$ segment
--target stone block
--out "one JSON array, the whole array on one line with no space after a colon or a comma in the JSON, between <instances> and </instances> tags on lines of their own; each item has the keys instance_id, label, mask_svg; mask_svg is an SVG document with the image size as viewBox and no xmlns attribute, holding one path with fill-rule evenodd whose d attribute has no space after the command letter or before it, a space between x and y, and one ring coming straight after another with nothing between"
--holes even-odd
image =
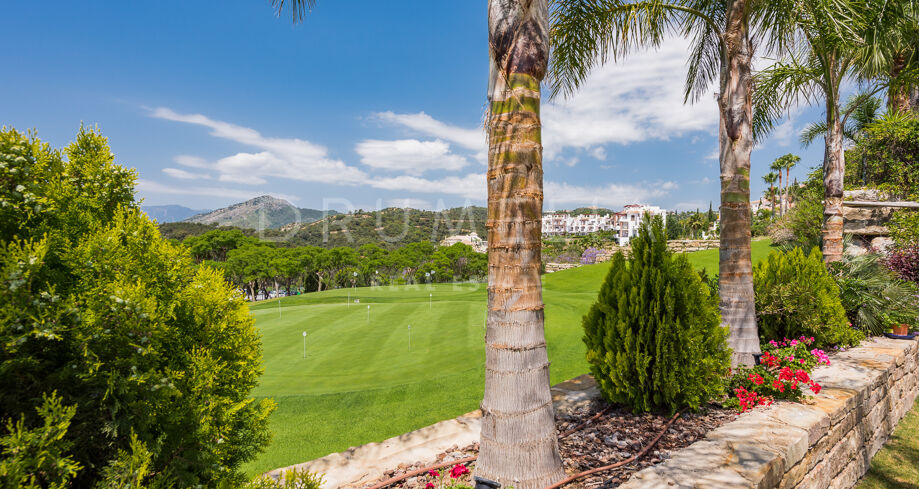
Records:
<instances>
[{"instance_id":1,"label":"stone block","mask_svg":"<svg viewBox=\"0 0 919 489\"><path fill-rule=\"evenodd\" d=\"M752 412L711 432L706 436L706 440L734 443L743 442L753 443L780 456L784 467L791 467L802 459L806 453L809 443L809 433L804 429L789 425L774 418L772 414L783 409L780 405L774 409L765 409Z\"/></svg>"},{"instance_id":2,"label":"stone block","mask_svg":"<svg viewBox=\"0 0 919 489\"><path fill-rule=\"evenodd\" d=\"M769 416L774 419L783 424L805 430L808 434L808 444L812 446L829 431L830 424L830 420L826 413L817 408L808 405L796 403L783 403L776 403L766 411Z\"/></svg>"}]
</instances>

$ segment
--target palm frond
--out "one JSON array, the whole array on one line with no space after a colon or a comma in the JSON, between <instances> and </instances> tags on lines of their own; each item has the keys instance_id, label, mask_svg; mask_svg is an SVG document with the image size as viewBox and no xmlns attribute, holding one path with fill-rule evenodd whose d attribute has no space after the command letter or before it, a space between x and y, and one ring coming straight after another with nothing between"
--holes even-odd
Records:
<instances>
[{"instance_id":1,"label":"palm frond","mask_svg":"<svg viewBox=\"0 0 919 489\"><path fill-rule=\"evenodd\" d=\"M707 92L709 87L718 80L721 70L723 59L723 50L721 32L715 29L713 23L717 25L724 25L725 21L726 4L724 0L689 0L688 5L696 11L704 12L714 23L701 21L696 17L688 17L684 23L683 35L692 38L692 50L687 64L688 68L684 91L684 101L696 102Z\"/></svg>"},{"instance_id":2,"label":"palm frond","mask_svg":"<svg viewBox=\"0 0 919 489\"><path fill-rule=\"evenodd\" d=\"M825 137L827 130L827 126L825 121L818 122L813 122L807 125L801 133L799 139L802 146L806 148L810 146L814 141L820 137Z\"/></svg>"},{"instance_id":3,"label":"palm frond","mask_svg":"<svg viewBox=\"0 0 919 489\"><path fill-rule=\"evenodd\" d=\"M308 12L315 8L317 0L272 0L272 6L276 11L279 18L283 13L285 7L289 7L291 14L293 23L297 23L302 22Z\"/></svg>"},{"instance_id":4,"label":"palm frond","mask_svg":"<svg viewBox=\"0 0 919 489\"><path fill-rule=\"evenodd\" d=\"M787 61L779 61L768 68L757 73L754 78L753 103L753 115L752 126L754 141L759 144L769 135L774 128L776 123L785 115L792 106L801 103L812 103L818 100L821 94L819 88L820 70L811 63L802 62L794 57L790 57Z\"/></svg>"},{"instance_id":5,"label":"palm frond","mask_svg":"<svg viewBox=\"0 0 919 489\"><path fill-rule=\"evenodd\" d=\"M618 0L567 0L563 2L555 2L551 15L551 43L553 48L547 80L553 97L561 93L566 96L573 94L584 82L593 68L606 62L611 58L616 59L638 49L659 46L666 35L679 31L691 9L685 4L685 0L652 0L633 2Z\"/></svg>"}]
</instances>

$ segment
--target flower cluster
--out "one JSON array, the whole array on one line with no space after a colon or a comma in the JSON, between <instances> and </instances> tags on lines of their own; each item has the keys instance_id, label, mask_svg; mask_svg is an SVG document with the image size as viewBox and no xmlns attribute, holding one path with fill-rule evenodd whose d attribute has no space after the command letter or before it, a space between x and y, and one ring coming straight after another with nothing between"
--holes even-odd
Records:
<instances>
[{"instance_id":1,"label":"flower cluster","mask_svg":"<svg viewBox=\"0 0 919 489\"><path fill-rule=\"evenodd\" d=\"M443 475L437 470L429 470L427 475L435 480L427 482L424 489L434 489L439 486L442 489L465 489L469 486L459 484L459 480L462 476L470 473L469 469L463 464L454 464L448 472ZM445 479L448 474L451 480Z\"/></svg>"},{"instance_id":2,"label":"flower cluster","mask_svg":"<svg viewBox=\"0 0 919 489\"><path fill-rule=\"evenodd\" d=\"M729 405L735 406L742 412L764 405L769 405L776 399L798 400L803 396L802 387L807 386L813 394L818 394L822 387L810 377L810 372L818 365L830 365L830 360L823 350L809 348L815 339L803 337L792 339L774 340L762 345L763 353L759 360L759 364L751 368L741 367L732 373L731 385L734 395L729 401Z\"/></svg>"},{"instance_id":3,"label":"flower cluster","mask_svg":"<svg viewBox=\"0 0 919 489\"><path fill-rule=\"evenodd\" d=\"M742 413L757 406L767 406L773 404L773 399L770 397L761 395L754 391L749 391L743 387L739 387L734 389L735 394L739 403L739 408Z\"/></svg>"}]
</instances>

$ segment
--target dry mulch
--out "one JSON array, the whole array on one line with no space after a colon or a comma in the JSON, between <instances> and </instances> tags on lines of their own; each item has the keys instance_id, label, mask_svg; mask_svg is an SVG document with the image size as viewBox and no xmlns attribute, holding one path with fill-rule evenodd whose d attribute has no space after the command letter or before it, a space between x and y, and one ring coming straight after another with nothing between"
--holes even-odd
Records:
<instances>
[{"instance_id":1,"label":"dry mulch","mask_svg":"<svg viewBox=\"0 0 919 489\"><path fill-rule=\"evenodd\" d=\"M637 453L663 429L670 416L658 414L633 414L620 407L613 407L596 421L558 441L566 473L570 475L594 468L611 464L628 458ZM703 437L710 431L737 418L736 411L711 406L703 409L696 413L683 413L649 452L635 462L573 481L568 488L580 487L586 489L611 489L628 480L633 473L667 459L670 453L690 445ZM589 407L569 414L556 413L556 422L559 434L579 425L609 405L604 402L593 402ZM438 455L436 463L462 459L477 454L478 443L465 447L456 447ZM385 473L375 484L394 476L434 464L428 461L410 465L404 464ZM422 489L433 479L428 476L416 476L391 486L406 489ZM457 482L472 486L471 473L460 478ZM439 469L440 474L447 474L448 468ZM473 472L474 462L468 465Z\"/></svg>"}]
</instances>

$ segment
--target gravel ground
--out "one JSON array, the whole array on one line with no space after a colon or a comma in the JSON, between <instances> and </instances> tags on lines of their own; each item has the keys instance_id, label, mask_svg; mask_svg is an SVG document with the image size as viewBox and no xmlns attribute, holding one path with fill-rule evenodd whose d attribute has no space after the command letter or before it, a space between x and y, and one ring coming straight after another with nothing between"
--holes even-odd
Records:
<instances>
[{"instance_id":1,"label":"gravel ground","mask_svg":"<svg viewBox=\"0 0 919 489\"><path fill-rule=\"evenodd\" d=\"M661 431L671 416L660 414L647 414L635 415L620 407L612 407L599 419L560 440L559 445L565 470L569 475L624 460L637 453ZM671 452L687 446L701 438L708 432L736 418L735 411L708 406L697 413L684 413L675 421L653 449L635 462L571 482L567 488L602 489L611 489L628 480L632 473L665 460ZM572 429L609 406L604 402L597 402L585 409L568 414L557 414L556 421L559 433ZM454 482L449 475L450 467L438 469L440 477L421 475L407 479L393 486L403 489L424 489L428 483L433 483L437 489ZM447 462L477 455L478 443L465 447L456 447L438 455L437 462ZM410 465L404 464L385 473L377 482L433 464L426 461ZM457 483L472 486L471 478L475 462L467 464L470 472L456 479Z\"/></svg>"}]
</instances>

